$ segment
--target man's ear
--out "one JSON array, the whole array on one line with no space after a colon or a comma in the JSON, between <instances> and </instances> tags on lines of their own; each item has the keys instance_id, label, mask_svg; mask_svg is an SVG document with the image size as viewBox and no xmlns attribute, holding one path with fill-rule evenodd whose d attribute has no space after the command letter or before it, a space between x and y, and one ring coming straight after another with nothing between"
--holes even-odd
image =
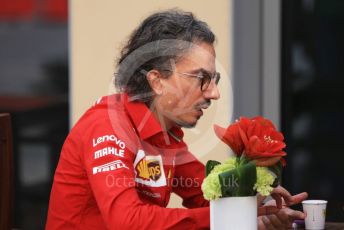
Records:
<instances>
[{"instance_id":1,"label":"man's ear","mask_svg":"<svg viewBox=\"0 0 344 230\"><path fill-rule=\"evenodd\" d=\"M162 85L161 80L162 80L160 72L156 70L150 70L146 75L147 80L150 86L155 93L157 95L161 95L163 92L163 83Z\"/></svg>"}]
</instances>

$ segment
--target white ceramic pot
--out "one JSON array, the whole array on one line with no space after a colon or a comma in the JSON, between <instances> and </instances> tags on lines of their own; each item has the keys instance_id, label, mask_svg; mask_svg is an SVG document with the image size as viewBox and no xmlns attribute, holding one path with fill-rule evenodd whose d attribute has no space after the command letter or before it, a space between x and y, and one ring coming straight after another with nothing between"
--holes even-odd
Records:
<instances>
[{"instance_id":1,"label":"white ceramic pot","mask_svg":"<svg viewBox=\"0 0 344 230\"><path fill-rule=\"evenodd\" d=\"M215 200L210 201L210 218L211 230L257 230L257 196L248 196L246 197L228 197L222 198Z\"/></svg>"}]
</instances>

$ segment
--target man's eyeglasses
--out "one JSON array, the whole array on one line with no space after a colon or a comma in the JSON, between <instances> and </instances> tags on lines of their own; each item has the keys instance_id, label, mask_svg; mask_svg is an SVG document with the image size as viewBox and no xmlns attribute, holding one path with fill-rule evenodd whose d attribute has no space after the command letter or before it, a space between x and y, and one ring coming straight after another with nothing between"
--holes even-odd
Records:
<instances>
[{"instance_id":1,"label":"man's eyeglasses","mask_svg":"<svg viewBox=\"0 0 344 230\"><path fill-rule=\"evenodd\" d=\"M174 72L178 74L190 77L194 77L199 79L201 82L201 91L206 91L209 86L212 80L214 80L215 84L217 85L220 79L220 73L218 72L216 72L212 75L206 71L201 71L197 74L185 73L178 72L170 70L163 70L165 71Z\"/></svg>"}]
</instances>

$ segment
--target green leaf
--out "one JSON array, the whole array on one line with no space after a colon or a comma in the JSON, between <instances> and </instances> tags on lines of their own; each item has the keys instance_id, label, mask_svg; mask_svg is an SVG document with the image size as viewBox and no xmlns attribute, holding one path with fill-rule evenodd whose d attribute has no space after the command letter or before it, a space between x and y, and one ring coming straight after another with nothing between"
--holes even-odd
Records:
<instances>
[{"instance_id":1,"label":"green leaf","mask_svg":"<svg viewBox=\"0 0 344 230\"><path fill-rule=\"evenodd\" d=\"M219 181L221 189L222 197L227 197L236 196L236 195L238 192L238 186L239 188L238 179L239 177L238 170L236 169L221 173L217 176L219 176Z\"/></svg>"},{"instance_id":2,"label":"green leaf","mask_svg":"<svg viewBox=\"0 0 344 230\"><path fill-rule=\"evenodd\" d=\"M239 192L238 196L252 196L256 193L253 188L257 180L256 165L252 161L248 163L239 168L238 171L240 172L240 176L239 181L240 181L239 188Z\"/></svg>"},{"instance_id":3,"label":"green leaf","mask_svg":"<svg viewBox=\"0 0 344 230\"><path fill-rule=\"evenodd\" d=\"M220 162L213 160L209 160L206 164L206 176L208 176L215 166L221 164Z\"/></svg>"},{"instance_id":4,"label":"green leaf","mask_svg":"<svg viewBox=\"0 0 344 230\"><path fill-rule=\"evenodd\" d=\"M255 195L255 191L253 188L257 180L256 167L255 163L250 162L245 164L241 164L238 168L219 174L219 179L222 193L222 197L237 196L251 196Z\"/></svg>"},{"instance_id":5,"label":"green leaf","mask_svg":"<svg viewBox=\"0 0 344 230\"><path fill-rule=\"evenodd\" d=\"M243 153L239 159L239 165L244 165L250 162L252 160L249 160Z\"/></svg>"}]
</instances>

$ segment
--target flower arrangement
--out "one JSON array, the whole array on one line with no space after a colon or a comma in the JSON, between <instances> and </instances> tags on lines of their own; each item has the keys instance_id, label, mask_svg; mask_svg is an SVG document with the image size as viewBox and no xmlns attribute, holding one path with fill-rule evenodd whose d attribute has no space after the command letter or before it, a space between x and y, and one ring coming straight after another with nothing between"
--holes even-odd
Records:
<instances>
[{"instance_id":1,"label":"flower arrangement","mask_svg":"<svg viewBox=\"0 0 344 230\"><path fill-rule=\"evenodd\" d=\"M226 129L214 124L214 129L217 136L233 150L234 156L222 163L212 160L207 162L206 167L206 177L202 184L202 189L205 199L210 200L215 200L219 198L226 197L254 196L257 192L264 196L268 196L272 191L280 182L282 167L286 164L283 158L286 154L283 150L285 146L283 134L277 131L275 127L271 121L260 116L251 118L242 117L234 123L230 125Z\"/></svg>"}]
</instances>

